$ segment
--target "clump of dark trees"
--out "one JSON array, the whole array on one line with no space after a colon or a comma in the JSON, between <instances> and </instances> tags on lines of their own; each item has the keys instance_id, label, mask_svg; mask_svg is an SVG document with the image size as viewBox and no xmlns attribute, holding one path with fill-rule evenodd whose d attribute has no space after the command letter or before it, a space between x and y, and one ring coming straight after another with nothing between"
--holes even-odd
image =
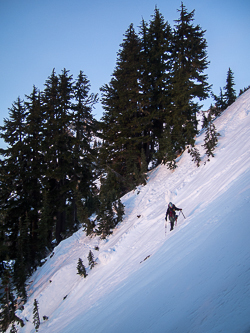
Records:
<instances>
[{"instance_id":1,"label":"clump of dark trees","mask_svg":"<svg viewBox=\"0 0 250 333\"><path fill-rule=\"evenodd\" d=\"M106 238L123 218L124 210L120 197L140 184L146 184L148 169L164 162L170 168L176 168L175 158L189 146L191 154L199 167L200 155L194 146L198 123L197 115L201 108L198 102L208 98L211 89L204 72L208 67L206 35L199 25L194 25L194 11L188 12L182 3L173 29L156 7L149 24L143 20L137 34L132 23L126 32L118 53L116 66L109 83L101 87L101 99L104 111L101 121L95 120L92 113L98 97L90 91L90 82L82 70L75 80L66 68L58 75L54 69L44 84L44 90L40 91L34 86L30 95L25 96L23 101L19 96L9 110L9 118L4 120L4 125L0 129L0 136L6 141L7 149L1 149L0 174L0 269L2 282L0 324L4 332L9 324L19 320L15 314L16 297L21 301L26 302L26 280L40 264L41 260L51 252L54 246L83 226L88 236L98 235L102 238ZM210 110L203 122L206 128L213 130L212 119L225 109L236 97L233 88L233 77L230 69L224 95L214 96L216 103ZM93 221L90 217L93 213L96 217Z\"/></svg>"}]
</instances>

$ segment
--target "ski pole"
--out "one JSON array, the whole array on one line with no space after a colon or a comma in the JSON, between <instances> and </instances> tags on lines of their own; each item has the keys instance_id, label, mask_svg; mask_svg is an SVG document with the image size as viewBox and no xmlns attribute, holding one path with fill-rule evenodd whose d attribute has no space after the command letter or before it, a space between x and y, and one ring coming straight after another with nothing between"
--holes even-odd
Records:
<instances>
[{"instance_id":1,"label":"ski pole","mask_svg":"<svg viewBox=\"0 0 250 333\"><path fill-rule=\"evenodd\" d=\"M183 214L184 219L186 219L186 218L183 213L181 209L182 216Z\"/></svg>"}]
</instances>

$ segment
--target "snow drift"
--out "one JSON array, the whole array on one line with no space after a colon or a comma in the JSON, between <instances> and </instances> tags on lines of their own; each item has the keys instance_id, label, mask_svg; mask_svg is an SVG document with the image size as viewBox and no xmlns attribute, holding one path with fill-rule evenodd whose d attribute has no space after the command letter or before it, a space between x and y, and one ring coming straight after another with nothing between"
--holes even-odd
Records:
<instances>
[{"instance_id":1,"label":"snow drift","mask_svg":"<svg viewBox=\"0 0 250 333\"><path fill-rule=\"evenodd\" d=\"M204 132L196 138L196 146L202 155L202 162L199 168L191 161L190 155L186 152L179 158L177 170L171 171L162 164L149 173L148 183L123 197L126 214L124 220L107 240L101 240L97 237L88 238L82 230L60 243L46 262L30 279L28 287L28 300L23 311L17 314L27 323L19 332L35 332L32 315L34 298L38 299L41 324L38 332L68 333L89 332L93 333L172 332L184 333L191 332L250 332L250 160L250 90L242 95L214 122L217 130L220 134L218 146L215 151L215 157L208 162L202 146L204 139ZM169 232L169 224L165 235L164 220L168 201L174 202L176 206L182 208L186 219L181 214L173 231ZM98 264L91 270L87 269L88 276L83 278L76 274L77 260L82 257L84 265L88 267L87 255L91 249ZM44 321L42 316L47 316L48 320Z\"/></svg>"}]
</instances>

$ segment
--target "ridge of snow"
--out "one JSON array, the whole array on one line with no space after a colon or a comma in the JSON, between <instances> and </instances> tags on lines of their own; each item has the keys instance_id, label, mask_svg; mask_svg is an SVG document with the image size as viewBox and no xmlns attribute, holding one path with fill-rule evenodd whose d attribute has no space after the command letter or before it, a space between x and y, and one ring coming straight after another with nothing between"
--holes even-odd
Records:
<instances>
[{"instance_id":1,"label":"ridge of snow","mask_svg":"<svg viewBox=\"0 0 250 333\"><path fill-rule=\"evenodd\" d=\"M201 166L197 168L186 150L177 162L178 168L172 171L161 165L149 172L148 183L125 195L122 199L125 206L125 219L114 230L113 235L102 241L98 237L88 238L81 229L54 249L54 256L48 257L45 264L37 270L29 281L28 292L29 298L23 311L17 314L26 322L24 327L18 329L20 333L35 332L32 315L34 298L38 299L41 324L38 332L68 333L81 332L129 333L136 332L245 332L250 329L250 244L249 240L250 228L250 142L249 138L250 120L250 90L239 97L214 123L220 135L214 158L208 162L203 149L204 133L196 137L196 145L202 156ZM164 218L169 200L182 208L186 218L179 216L177 226L170 233L169 225L165 236ZM88 275L85 279L76 274L77 260L82 257L84 265L88 267L87 257L91 249L98 264L91 270L87 269ZM46 321L41 320L44 315L50 318ZM99 251L95 250L98 245Z\"/></svg>"}]
</instances>

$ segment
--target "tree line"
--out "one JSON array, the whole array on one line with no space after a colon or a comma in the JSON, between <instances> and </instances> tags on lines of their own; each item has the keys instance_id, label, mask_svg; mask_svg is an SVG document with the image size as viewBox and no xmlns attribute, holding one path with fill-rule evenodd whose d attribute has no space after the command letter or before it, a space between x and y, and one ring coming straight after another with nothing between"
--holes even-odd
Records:
<instances>
[{"instance_id":1,"label":"tree line","mask_svg":"<svg viewBox=\"0 0 250 333\"><path fill-rule=\"evenodd\" d=\"M101 99L104 111L102 119L98 122L93 116L93 109L98 100L98 95L90 92L90 83L86 75L81 70L76 79L64 68L59 75L53 70L45 83L43 92L34 86L31 94L26 96L24 101L19 96L9 110L9 118L4 120L4 124L0 129L0 136L7 143L7 148L1 149L0 172L0 273L4 290L0 292L2 308L0 315L0 327L4 332L10 323L18 320L15 314L16 297L26 302L26 280L55 246L82 226L87 235L98 235L103 239L112 233L112 229L123 219L124 207L120 200L121 196L147 181L147 171L163 162L170 168L176 168L175 158L189 146L189 151L198 167L200 162L200 154L194 146L198 123L197 115L201 107L198 102L207 98L211 91L205 72L208 66L205 32L199 25L194 25L194 10L189 13L183 3L178 11L179 15L173 29L156 7L149 23L142 21L137 34L132 23L125 33L117 58L116 66L109 82L101 88ZM229 90L234 96L232 71L230 73L224 95L214 97L217 104L209 109L209 116L204 116L203 123L207 130L207 142L204 143L208 156L213 156L213 150L217 143L218 134L211 122L213 117L232 101Z\"/></svg>"}]
</instances>

